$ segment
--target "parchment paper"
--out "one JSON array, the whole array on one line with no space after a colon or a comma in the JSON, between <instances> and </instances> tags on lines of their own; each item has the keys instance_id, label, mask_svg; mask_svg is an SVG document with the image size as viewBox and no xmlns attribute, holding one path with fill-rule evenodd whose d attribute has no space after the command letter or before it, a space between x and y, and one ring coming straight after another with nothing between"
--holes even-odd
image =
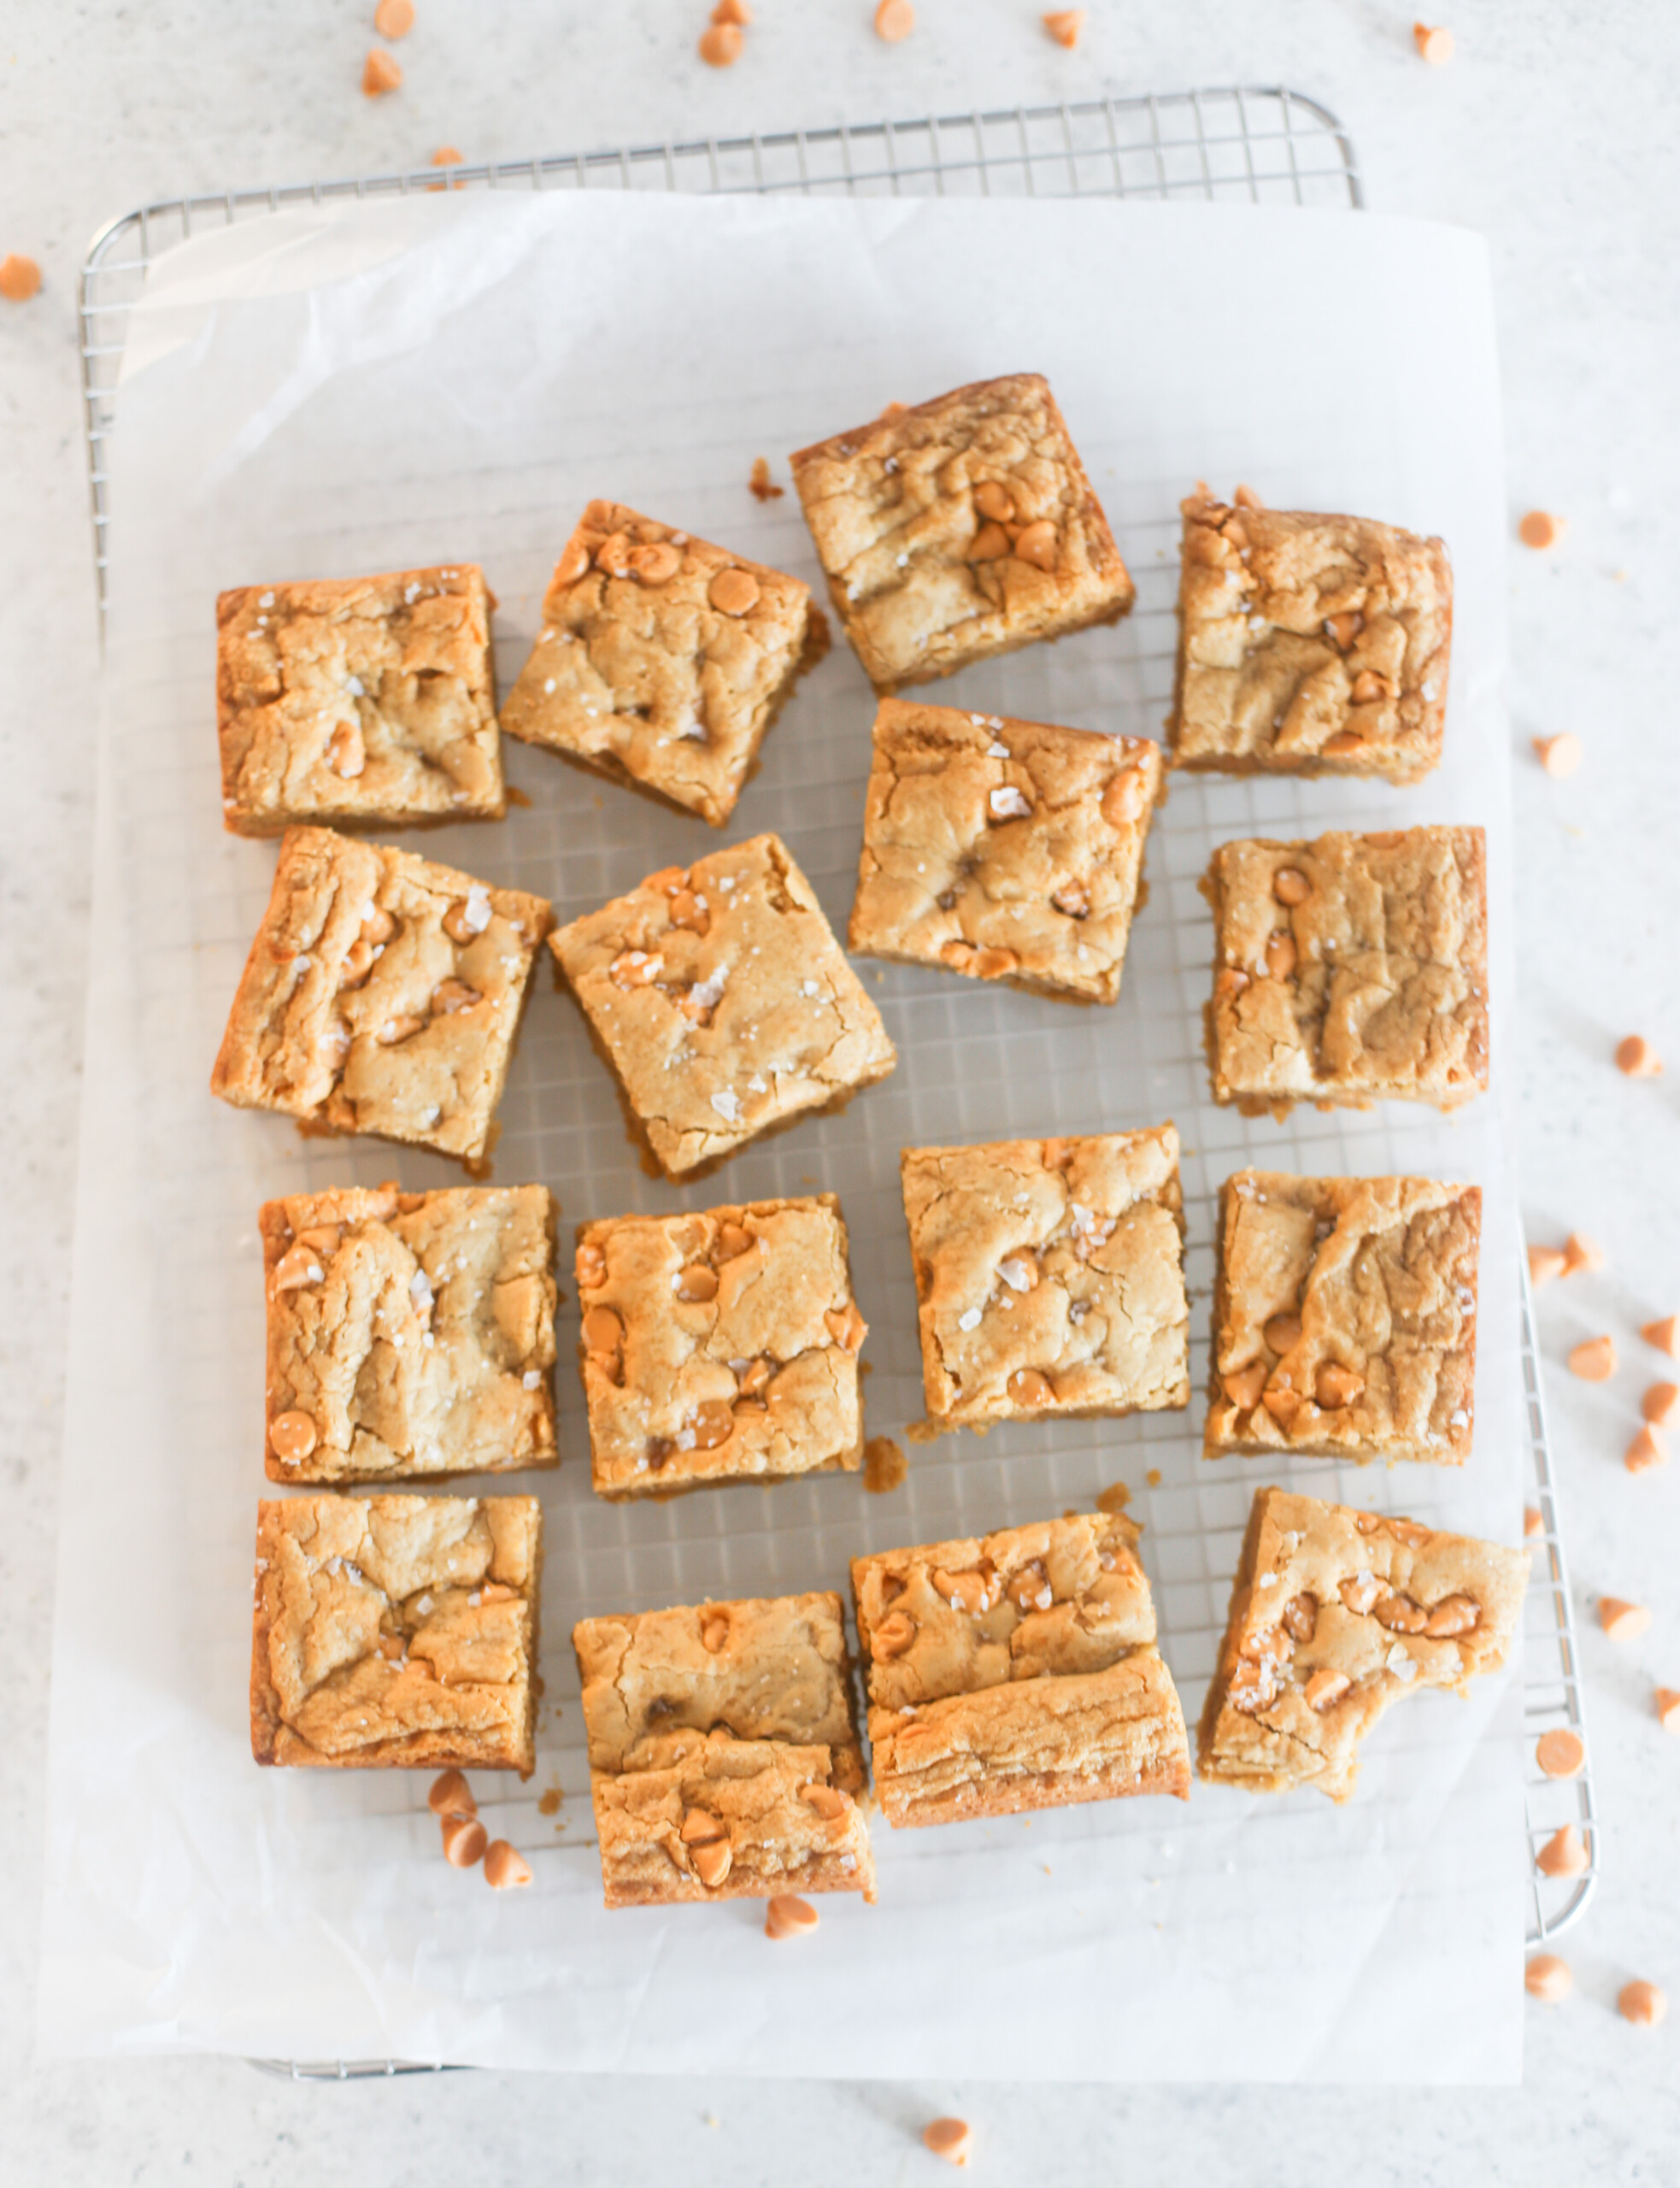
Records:
<instances>
[{"instance_id":1,"label":"parchment paper","mask_svg":"<svg viewBox=\"0 0 1680 2188\"><path fill-rule=\"evenodd\" d=\"M275 854L221 832L214 741L214 595L225 585L477 559L496 591L502 688L524 659L549 568L586 497L607 494L817 580L795 497L755 502L749 467L906 401L1007 369L1048 373L1140 587L1129 621L972 670L928 696L1113 731L1159 734L1171 686L1178 500L1199 476L1284 506L1357 511L1445 536L1457 571L1457 621L1445 767L1419 789L1178 780L1148 844L1148 887L1116 1009L1085 1010L905 968L867 970L902 1061L885 1085L683 1191L640 1175L608 1082L569 1003L536 995L504 1102L496 1178L549 1183L564 1220L825 1186L842 1194L869 1338L868 1431L897 1436L920 1411L913 1287L896 1173L901 1144L1178 1121L1184 1139L1197 1394L1205 1379L1213 1192L1238 1164L1475 1178L1488 1190L1476 1452L1465 1471L1295 1466L1292 1483L1513 1542L1521 1529L1513 1189L1508 1159L1511 956L1500 423L1485 253L1466 234L1348 215L1114 205L706 201L618 195L445 197L286 214L186 245L157 264L133 319L113 463L114 537L54 1676L42 2037L50 2051L183 2050L576 2067L829 2074L1500 2080L1519 2072L1524 1850L1515 1679L1406 1702L1368 1743L1358 1798L1256 1800L1225 1790L901 1835L877 1825L880 1905L828 1899L814 1939L772 1949L754 1906L602 1913L567 1632L578 1615L697 1597L843 1585L849 1554L1080 1507L1119 1477L1132 1484L1168 1659L1193 1721L1213 1658L1251 1488L1278 1468L1200 1460L1201 1412L1008 1429L913 1448L906 1486L873 1497L851 1476L619 1510L590 1497L570 1303L559 1327L564 1466L537 1485L548 1512L541 1764L530 1787L479 1779L488 1821L532 1857L534 1888L500 1896L440 1861L422 1773L259 1772L248 1754L246 1690L263 1368L259 1201L333 1181L460 1182L442 1161L364 1143L325 1143L212 1102L206 1079ZM1195 882L1219 839L1360 822L1479 821L1491 838L1494 1091L1451 1123L1420 1109L1248 1120L1211 1107L1199 1045L1212 934ZM406 839L489 879L542 891L567 918L719 837L516 744L507 764L532 803L496 824ZM843 932L855 868L872 697L840 644L775 727L726 838L780 829Z\"/></svg>"}]
</instances>

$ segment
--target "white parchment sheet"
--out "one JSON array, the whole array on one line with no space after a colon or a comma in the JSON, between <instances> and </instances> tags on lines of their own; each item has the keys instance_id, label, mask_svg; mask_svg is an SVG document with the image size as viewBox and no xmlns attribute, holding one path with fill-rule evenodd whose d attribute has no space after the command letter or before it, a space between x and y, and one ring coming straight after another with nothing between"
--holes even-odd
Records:
<instances>
[{"instance_id":1,"label":"white parchment sheet","mask_svg":"<svg viewBox=\"0 0 1680 2188\"><path fill-rule=\"evenodd\" d=\"M844 1583L850 1554L1083 1507L1117 1478L1131 1482L1168 1658L1193 1721L1213 1663L1250 1491L1276 1468L1199 1458L1215 1190L1245 1160L1312 1173L1403 1171L1477 1179L1487 1188L1477 1449L1467 1469L1295 1467L1293 1484L1513 1542L1520 1536L1515 1204L1507 1128L1512 1003L1501 438L1487 262L1474 238L1361 215L1090 204L714 201L618 195L434 198L288 213L192 243L158 263L134 318L114 457L110 641L101 741L91 973L55 1654L42 2038L52 2051L180 2050L616 2069L1022 2077L1497 2080L1519 2073L1524 1860L1515 1677L1402 1704L1369 1741L1357 1799L1254 1799L1222 1789L919 1832L877 1828L880 1904L828 1898L814 1939L772 1948L755 1906L602 1912L568 1629L581 1614ZM505 691L536 630L543 583L585 499L604 494L818 580L796 498L755 502L749 468L904 401L1021 368L1049 374L1140 589L1128 621L973 669L928 696L1048 721L1158 735L1171 689L1178 501L1199 477L1288 506L1367 513L1446 537L1457 573L1457 620L1445 766L1419 788L1178 779L1156 826L1119 1004L1086 1010L908 968L866 969L902 1058L884 1085L681 1190L643 1177L579 1019L542 979L504 1100L496 1177L553 1186L562 1221L825 1187L843 1196L868 1339L867 1429L898 1438L920 1409L912 1273L897 1188L901 1145L1178 1121L1184 1142L1196 1397L1187 1414L1002 1429L912 1448L908 1484L878 1497L851 1476L616 1509L590 1496L571 1303L560 1324L562 1468L535 1478L548 1514L540 1767L529 1786L479 1779L489 1823L529 1854L535 1886L501 1896L442 1862L423 1773L258 1771L246 1723L253 1532L262 1476L261 1200L335 1181L461 1182L441 1160L366 1143L326 1143L211 1101L207 1076L275 855L220 831L214 706L214 596L226 585L478 560L500 597L497 668ZM1424 820L1483 823L1491 838L1494 1091L1453 1122L1408 1109L1251 1121L1210 1105L1199 1044L1213 945L1195 881L1222 838ZM530 804L408 844L577 914L656 868L769 827L783 832L843 932L855 867L873 701L840 644L775 726L726 837L512 744L507 766Z\"/></svg>"}]
</instances>

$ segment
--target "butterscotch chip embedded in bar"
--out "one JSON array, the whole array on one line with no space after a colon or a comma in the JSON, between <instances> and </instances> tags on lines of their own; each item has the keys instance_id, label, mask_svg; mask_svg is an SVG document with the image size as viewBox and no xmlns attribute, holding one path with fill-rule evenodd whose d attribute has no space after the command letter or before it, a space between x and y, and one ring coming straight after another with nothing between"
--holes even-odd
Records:
<instances>
[{"instance_id":1,"label":"butterscotch chip embedded in bar","mask_svg":"<svg viewBox=\"0 0 1680 2188\"><path fill-rule=\"evenodd\" d=\"M1154 1604L1135 1547L1140 1530L1124 1516L1096 1513L853 1560L852 1576L869 1701L868 1720L877 1796L894 1826L927 1825L1137 1794L1189 1795L1188 1739L1178 1695L1157 1648Z\"/></svg>"},{"instance_id":2,"label":"butterscotch chip embedded in bar","mask_svg":"<svg viewBox=\"0 0 1680 2188\"><path fill-rule=\"evenodd\" d=\"M1267 1487L1256 1492L1231 1602L1227 1627L1199 1728L1199 1774L1254 1792L1280 1792L1312 1785L1342 1803L1355 1790L1360 1742L1392 1702L1430 1686L1465 1692L1471 1679L1502 1666L1520 1616L1530 1554Z\"/></svg>"},{"instance_id":3,"label":"butterscotch chip embedded in bar","mask_svg":"<svg viewBox=\"0 0 1680 2188\"><path fill-rule=\"evenodd\" d=\"M511 1768L527 1778L533 1769L542 1509L536 1497L353 1497L325 1493L259 1505L250 1697L252 1751L259 1763L298 1766ZM471 1817L470 1800L438 1809L448 1820Z\"/></svg>"},{"instance_id":4,"label":"butterscotch chip embedded in bar","mask_svg":"<svg viewBox=\"0 0 1680 2188\"><path fill-rule=\"evenodd\" d=\"M729 819L769 726L800 674L826 647L826 624L804 582L612 502L590 502L556 565L545 597L538 640L501 710L505 732L721 826ZM727 24L706 36L741 43L741 30Z\"/></svg>"},{"instance_id":5,"label":"butterscotch chip embedded in bar","mask_svg":"<svg viewBox=\"0 0 1680 2188\"><path fill-rule=\"evenodd\" d=\"M1207 1014L1207 1043L1214 1099L1250 1113L1283 1115L1297 1100L1364 1109L1377 1099L1412 1100L1453 1109L1485 1089L1489 1068L1485 838L1480 828L1421 827L1374 834L1330 833L1311 842L1232 841L1218 849L1202 886L1213 907L1216 936L1214 987Z\"/></svg>"},{"instance_id":6,"label":"butterscotch chip embedded in bar","mask_svg":"<svg viewBox=\"0 0 1680 2188\"><path fill-rule=\"evenodd\" d=\"M836 1197L828 1195L722 1207L689 1214L599 1220L580 1231L576 1265L582 1324L580 1364L588 1407L594 1488L602 1497L624 1497L737 1481L772 1479L861 1465L863 1443L859 1355L866 1330L850 1288L846 1227Z\"/></svg>"},{"instance_id":7,"label":"butterscotch chip embedded in bar","mask_svg":"<svg viewBox=\"0 0 1680 2188\"><path fill-rule=\"evenodd\" d=\"M1204 1456L1278 1451L1364 1461L1419 1460L1458 1466L1468 1457L1472 1442L1481 1193L1477 1188L1410 1179L1306 1179L1264 1171L1242 1171L1225 1181L1220 1194L1210 1403L1204 1432Z\"/></svg>"},{"instance_id":8,"label":"butterscotch chip embedded in bar","mask_svg":"<svg viewBox=\"0 0 1680 2188\"><path fill-rule=\"evenodd\" d=\"M267 1288L267 1473L275 1481L368 1483L428 1475L550 1466L557 1462L553 1392L555 1203L545 1187L448 1189L406 1195L391 1185L297 1195L264 1204L259 1214ZM308 1427L281 1431L297 1415Z\"/></svg>"},{"instance_id":9,"label":"butterscotch chip embedded in bar","mask_svg":"<svg viewBox=\"0 0 1680 2188\"><path fill-rule=\"evenodd\" d=\"M878 691L936 679L980 659L1118 619L1131 607L1135 589L1046 380L1037 374L1019 374L967 385L913 408L893 408L876 420L797 452L790 458L796 488L845 633Z\"/></svg>"},{"instance_id":10,"label":"butterscotch chip embedded in bar","mask_svg":"<svg viewBox=\"0 0 1680 2188\"><path fill-rule=\"evenodd\" d=\"M1366 520L1224 504L1201 490L1184 503L1177 688L1169 736L1175 766L1236 773L1351 774L1412 784L1439 764L1445 716L1453 614L1453 576L1443 543Z\"/></svg>"},{"instance_id":11,"label":"butterscotch chip embedded in bar","mask_svg":"<svg viewBox=\"0 0 1680 2188\"><path fill-rule=\"evenodd\" d=\"M875 1876L866 1829L855 1799L866 1783L852 1706L849 1659L839 1597L823 1594L720 1603L584 1620L573 1628L607 1907L854 1890L873 1900Z\"/></svg>"},{"instance_id":12,"label":"butterscotch chip embedded in bar","mask_svg":"<svg viewBox=\"0 0 1680 2188\"><path fill-rule=\"evenodd\" d=\"M279 1111L311 1126L431 1147L473 1164L485 1156L538 945L553 922L548 902L523 891L490 887L459 871L390 848L364 844L322 827L291 829L282 842L270 900L247 961L211 1079L211 1091L236 1106Z\"/></svg>"},{"instance_id":13,"label":"butterscotch chip embedded in bar","mask_svg":"<svg viewBox=\"0 0 1680 2188\"><path fill-rule=\"evenodd\" d=\"M1121 1414L1188 1405L1188 1311L1184 1281L1178 1132L1171 1124L1136 1132L903 1150L902 1183L915 1275L928 1428L936 1432L1011 1420Z\"/></svg>"},{"instance_id":14,"label":"butterscotch chip embedded in bar","mask_svg":"<svg viewBox=\"0 0 1680 2188\"><path fill-rule=\"evenodd\" d=\"M878 708L858 883L848 943L854 954L927 965L1079 1001L1115 1001L1141 880L1145 838L1163 787L1160 750L1154 743L886 697Z\"/></svg>"},{"instance_id":15,"label":"butterscotch chip embedded in bar","mask_svg":"<svg viewBox=\"0 0 1680 2188\"><path fill-rule=\"evenodd\" d=\"M891 1071L896 1056L877 1011L839 949L811 886L779 838L769 833L649 877L636 890L559 930L549 944L611 1069L636 1126L667 1178L692 1179L758 1137L802 1116L836 1108Z\"/></svg>"}]
</instances>

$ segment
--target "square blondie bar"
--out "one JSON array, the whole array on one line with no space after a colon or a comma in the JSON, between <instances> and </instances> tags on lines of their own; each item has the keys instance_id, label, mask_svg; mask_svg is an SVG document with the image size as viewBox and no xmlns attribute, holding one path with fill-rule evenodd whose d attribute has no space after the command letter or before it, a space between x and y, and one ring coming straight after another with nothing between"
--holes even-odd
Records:
<instances>
[{"instance_id":1,"label":"square blondie bar","mask_svg":"<svg viewBox=\"0 0 1680 2188\"><path fill-rule=\"evenodd\" d=\"M303 822L329 822L344 828L502 817L505 810L490 632L490 599L480 569L468 565L406 571L360 579L244 586L220 594L217 605L217 699L225 826L234 833L264 837Z\"/></svg>"},{"instance_id":2,"label":"square blondie bar","mask_svg":"<svg viewBox=\"0 0 1680 2188\"><path fill-rule=\"evenodd\" d=\"M1202 489L1184 502L1177 687L1169 735L1176 766L1231 773L1343 773L1413 784L1439 764L1446 708L1453 609L1452 573L1444 544L1368 520L1224 505Z\"/></svg>"},{"instance_id":3,"label":"square blondie bar","mask_svg":"<svg viewBox=\"0 0 1680 2188\"><path fill-rule=\"evenodd\" d=\"M295 828L283 840L268 907L252 946L212 1075L211 1091L236 1106L280 1111L310 1126L426 1146L473 1164L485 1157L538 944L553 923L548 902L522 891L490 887L453 869L390 848L363 844L323 828Z\"/></svg>"},{"instance_id":4,"label":"square blondie bar","mask_svg":"<svg viewBox=\"0 0 1680 2188\"><path fill-rule=\"evenodd\" d=\"M724 1483L782 1478L860 1464L863 1443L859 1353L866 1329L852 1295L845 1225L835 1197L773 1200L685 1214L601 1220L579 1230L576 1265L582 1324L580 1363L587 1401L595 1491L606 1497L626 1497Z\"/></svg>"},{"instance_id":5,"label":"square blondie bar","mask_svg":"<svg viewBox=\"0 0 1680 2188\"><path fill-rule=\"evenodd\" d=\"M667 1178L684 1180L699 1175L766 1132L838 1106L891 1071L896 1056L878 1014L838 947L810 885L778 838L767 834L709 855L686 868L663 868L625 896L558 930L549 944L617 1081L632 1123Z\"/></svg>"},{"instance_id":6,"label":"square blondie bar","mask_svg":"<svg viewBox=\"0 0 1680 2188\"><path fill-rule=\"evenodd\" d=\"M1128 1413L1188 1406L1188 1309L1184 1288L1178 1132L1170 1124L1131 1133L903 1150L902 1180L918 1295L928 1433L1016 1420Z\"/></svg>"},{"instance_id":7,"label":"square blondie bar","mask_svg":"<svg viewBox=\"0 0 1680 2188\"><path fill-rule=\"evenodd\" d=\"M1248 1169L1227 1179L1221 1191L1212 1359L1213 1388L1204 1434L1205 1456L1279 1451L1362 1461L1417 1460L1462 1465L1471 1450L1481 1194L1477 1188L1407 1178L1311 1179Z\"/></svg>"},{"instance_id":8,"label":"square blondie bar","mask_svg":"<svg viewBox=\"0 0 1680 2188\"><path fill-rule=\"evenodd\" d=\"M878 691L931 680L984 658L1120 618L1131 606L1135 590L1047 382L1030 373L972 384L806 448L790 458L795 481L844 632Z\"/></svg>"},{"instance_id":9,"label":"square blondie bar","mask_svg":"<svg viewBox=\"0 0 1680 2188\"><path fill-rule=\"evenodd\" d=\"M1362 1109L1377 1098L1418 1100L1449 1110L1485 1089L1489 1061L1485 835L1478 827L1419 827L1372 833L1331 832L1312 841L1237 840L1219 847L1201 886L1213 906L1217 952L1207 1042L1215 1101L1283 1116L1298 1099Z\"/></svg>"},{"instance_id":10,"label":"square blondie bar","mask_svg":"<svg viewBox=\"0 0 1680 2188\"><path fill-rule=\"evenodd\" d=\"M535 1497L354 1497L323 1493L259 1505L250 1702L252 1752L260 1763L299 1766L512 1768L528 1778L533 1768L543 1515Z\"/></svg>"},{"instance_id":11,"label":"square blondie bar","mask_svg":"<svg viewBox=\"0 0 1680 2188\"><path fill-rule=\"evenodd\" d=\"M818 1592L583 1620L573 1628L607 1907L800 1891L861 1891L872 1901L875 1879L866 1828L855 1799L867 1783L853 1712L850 1667L839 1596Z\"/></svg>"},{"instance_id":12,"label":"square blondie bar","mask_svg":"<svg viewBox=\"0 0 1680 2188\"><path fill-rule=\"evenodd\" d=\"M731 815L767 730L800 673L822 656L828 628L804 582L608 501L590 502L556 566L544 600L540 636L502 711L507 733L550 750L614 780L641 789L720 826Z\"/></svg>"},{"instance_id":13,"label":"square blondie bar","mask_svg":"<svg viewBox=\"0 0 1680 2188\"><path fill-rule=\"evenodd\" d=\"M260 1211L267 1305L266 1467L270 1479L291 1483L369 1481L555 1465L557 1458L553 1397L555 1204L546 1187L455 1189L406 1194L394 1182L373 1189L337 1188L269 1202Z\"/></svg>"},{"instance_id":14,"label":"square blondie bar","mask_svg":"<svg viewBox=\"0 0 1680 2188\"><path fill-rule=\"evenodd\" d=\"M1137 1794L1189 1795L1188 1737L1178 1694L1157 1648L1153 1599L1135 1548L1139 1529L1122 1516L1077 1515L993 1534L855 1558L852 1575L869 1701L868 1722L877 1796L891 1826L919 1826Z\"/></svg>"},{"instance_id":15,"label":"square blondie bar","mask_svg":"<svg viewBox=\"0 0 1680 2188\"><path fill-rule=\"evenodd\" d=\"M1360 1742L1392 1702L1430 1686L1465 1691L1471 1679L1502 1665L1520 1617L1530 1563L1529 1554L1268 1487L1254 1496L1216 1674L1208 1691L1199 1732L1199 1775L1259 1793L1313 1785L1339 1803L1351 1797L1358 1778Z\"/></svg>"},{"instance_id":16,"label":"square blondie bar","mask_svg":"<svg viewBox=\"0 0 1680 2188\"><path fill-rule=\"evenodd\" d=\"M1117 998L1131 920L1139 899L1145 838L1163 786L1160 750L1154 743L889 698L878 708L857 891L848 941L853 953L931 966L1072 999L1110 1003Z\"/></svg>"}]
</instances>

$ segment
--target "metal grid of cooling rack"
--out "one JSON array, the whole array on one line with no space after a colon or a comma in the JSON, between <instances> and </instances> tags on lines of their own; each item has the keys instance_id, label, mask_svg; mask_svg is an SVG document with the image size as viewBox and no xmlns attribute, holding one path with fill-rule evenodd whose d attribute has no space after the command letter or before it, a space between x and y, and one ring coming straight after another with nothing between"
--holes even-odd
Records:
<instances>
[{"instance_id":1,"label":"metal grid of cooling rack","mask_svg":"<svg viewBox=\"0 0 1680 2188\"><path fill-rule=\"evenodd\" d=\"M113 221L91 243L81 279L85 416L100 612L105 614L109 513L104 451L114 421L127 318L153 257L196 233L304 204L452 188L782 191L819 195L1092 196L1357 208L1364 204L1353 145L1336 118L1317 103L1284 89L1229 89L663 145L450 169L446 179L432 170L160 202ZM1583 1728L1578 1655L1545 1425L1531 1306L1524 1289L1520 1336L1531 1464L1541 1524L1528 1619L1524 1705L1530 1737L1557 1726ZM1596 1881L1598 1844L1590 1773L1567 1782L1548 1779L1531 1768L1527 1808L1532 1853L1565 1821L1575 1821L1588 1840L1589 1867L1576 1878L1550 1883L1531 1870L1530 1944L1555 1936L1583 1911ZM289 2078L334 2079L426 2069L393 2061L307 2062L254 2062Z\"/></svg>"}]
</instances>

